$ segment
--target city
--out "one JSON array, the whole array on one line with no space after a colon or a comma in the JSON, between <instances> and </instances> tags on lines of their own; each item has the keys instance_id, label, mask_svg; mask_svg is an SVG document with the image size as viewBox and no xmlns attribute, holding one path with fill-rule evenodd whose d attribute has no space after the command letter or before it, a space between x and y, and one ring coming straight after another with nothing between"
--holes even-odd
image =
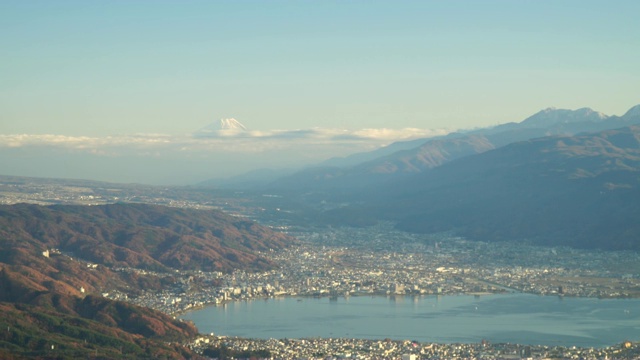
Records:
<instances>
[{"instance_id":1,"label":"city","mask_svg":"<svg viewBox=\"0 0 640 360\"><path fill-rule=\"evenodd\" d=\"M169 189L154 188L156 193L131 189L117 191L124 194L123 198L106 197L92 187L80 188L76 186L43 184L10 185L4 182L3 203L36 202L57 193L58 203L106 203L119 200L148 202L179 207L227 208L240 216L251 217L301 240L300 245L281 251L270 251L261 254L280 265L278 269L259 273L236 271L227 274L220 272L181 271L162 273L130 268L116 268L112 271L134 272L138 275L173 279L173 286L160 291L104 289L102 296L159 310L177 318L186 311L238 301L246 301L274 297L317 297L384 296L421 297L467 294L479 296L495 293L517 292L564 297L635 298L640 296L639 264L640 254L633 252L604 252L572 249L564 247L543 247L511 242L486 243L466 240L451 233L413 234L395 230L392 223L381 223L372 227L302 227L279 223L272 218L260 219L261 211L249 206L243 207L227 198L215 201L199 198L182 200ZM518 358L631 358L640 354L638 343L628 341L603 348L593 348L481 343L421 343L405 339L350 339L346 338L248 339L219 334L200 335L186 345L199 352L208 348L224 346L236 351L267 350L275 358ZM86 263L87 267L99 270L100 265Z\"/></svg>"},{"instance_id":2,"label":"city","mask_svg":"<svg viewBox=\"0 0 640 360\"><path fill-rule=\"evenodd\" d=\"M110 297L157 309L178 316L182 312L213 304L281 296L309 297L388 296L423 296L469 294L480 296L491 293L522 292L544 295L594 297L608 298L637 296L640 286L638 278L625 271L631 271L628 265L638 261L638 254L626 252L601 253L561 248L544 248L512 243L487 243L471 242L445 234L425 236L395 231L388 223L367 229L336 228L321 232L294 233L304 242L301 246L280 253L274 252L267 255L282 265L280 269L263 273L249 273L238 271L231 274L190 272L182 273L175 288L158 293L145 293L133 299L124 294L110 293ZM615 358L624 354L637 354L637 344L628 342L604 348L588 348L552 346L527 346L512 344L444 344L420 343L399 339L374 340L352 339L247 339L213 334L195 340L190 346L200 350L213 346L227 346L237 351L268 349L275 358L372 358L399 358L404 355L413 355L419 358L528 358L562 357L567 358Z\"/></svg>"}]
</instances>

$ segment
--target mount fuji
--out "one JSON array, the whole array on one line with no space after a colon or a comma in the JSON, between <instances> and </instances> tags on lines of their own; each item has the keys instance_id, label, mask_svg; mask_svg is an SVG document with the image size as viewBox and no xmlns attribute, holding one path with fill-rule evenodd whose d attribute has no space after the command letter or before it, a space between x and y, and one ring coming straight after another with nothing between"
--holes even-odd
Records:
<instances>
[{"instance_id":1,"label":"mount fuji","mask_svg":"<svg viewBox=\"0 0 640 360\"><path fill-rule=\"evenodd\" d=\"M248 131L248 129L239 121L234 118L223 118L219 120L219 123L213 123L196 131L194 135L198 137L216 136L220 136L237 135Z\"/></svg>"},{"instance_id":2,"label":"mount fuji","mask_svg":"<svg viewBox=\"0 0 640 360\"><path fill-rule=\"evenodd\" d=\"M247 129L244 125L234 118L228 118L224 119L220 119L220 130L239 130L246 131Z\"/></svg>"}]
</instances>

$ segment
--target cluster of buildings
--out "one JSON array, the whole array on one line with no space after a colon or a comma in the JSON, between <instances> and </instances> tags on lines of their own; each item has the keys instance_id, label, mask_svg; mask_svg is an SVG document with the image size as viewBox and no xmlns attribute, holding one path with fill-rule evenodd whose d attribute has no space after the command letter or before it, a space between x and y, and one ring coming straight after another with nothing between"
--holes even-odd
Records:
<instances>
[{"instance_id":1,"label":"cluster of buildings","mask_svg":"<svg viewBox=\"0 0 640 360\"><path fill-rule=\"evenodd\" d=\"M220 208L225 202L199 197L186 188L174 187L165 187L135 184L122 184L83 180L64 180L8 176L0 175L0 205L10 205L20 203L29 203L43 205L59 204L88 205L101 205L119 202L146 203L174 207L204 209Z\"/></svg>"},{"instance_id":2,"label":"cluster of buildings","mask_svg":"<svg viewBox=\"0 0 640 360\"><path fill-rule=\"evenodd\" d=\"M144 272L148 276L173 276L176 280L172 288L157 292L144 292L135 298L113 292L108 295L173 314L211 304L278 296L307 296L334 297L368 295L387 295L476 294L516 291L563 296L593 296L606 297L637 296L638 278L633 268L624 264L640 263L637 253L625 252L594 252L561 248L544 248L519 244L470 242L445 234L425 236L397 232L385 225L376 228L358 229L347 228L295 233L303 244L291 249L263 254L281 265L279 269L260 273L237 271L231 273L190 271L167 274ZM274 358L291 359L385 358L399 359L404 357L418 359L445 358L478 358L495 359L518 358L573 358L577 359L632 358L640 356L637 344L630 343L603 348L591 348L548 346L527 346L512 344L439 344L392 340L332 339L248 339L210 335L190 344L195 350L224 345L237 351L268 350ZM132 269L118 269L122 271L143 271Z\"/></svg>"},{"instance_id":3,"label":"cluster of buildings","mask_svg":"<svg viewBox=\"0 0 640 360\"><path fill-rule=\"evenodd\" d=\"M547 359L551 358L574 359L632 359L640 357L640 347L628 342L600 349L572 347L507 344L492 344L485 341L474 344L464 344L460 343L448 344L423 343L407 340L376 340L332 338L286 339L249 339L211 335L197 338L186 346L200 352L209 347L226 347L237 352L267 350L273 359L399 359L406 360L433 359Z\"/></svg>"},{"instance_id":4,"label":"cluster of buildings","mask_svg":"<svg viewBox=\"0 0 640 360\"><path fill-rule=\"evenodd\" d=\"M281 265L279 269L260 273L237 271L230 273L192 271L161 274L135 269L118 269L122 271L135 271L147 276L170 276L176 279L172 287L155 292L147 291L134 297L114 291L109 291L110 297L126 300L169 313L177 313L205 305L257 298L280 296L299 296L336 297L366 295L424 295L479 294L509 292L523 292L544 295L594 297L636 297L640 295L640 279L631 267L640 264L639 254L629 252L600 252L560 248L554 249L508 243L484 243L467 241L444 234L428 236L402 233L383 225L376 228L355 229L347 228L294 234L304 242L301 246L282 251L262 254Z\"/></svg>"}]
</instances>

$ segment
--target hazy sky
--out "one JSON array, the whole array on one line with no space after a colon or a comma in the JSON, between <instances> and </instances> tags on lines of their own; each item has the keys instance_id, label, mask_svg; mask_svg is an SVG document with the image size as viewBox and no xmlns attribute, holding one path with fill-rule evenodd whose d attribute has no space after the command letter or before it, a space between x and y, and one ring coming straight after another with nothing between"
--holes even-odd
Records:
<instances>
[{"instance_id":1,"label":"hazy sky","mask_svg":"<svg viewBox=\"0 0 640 360\"><path fill-rule=\"evenodd\" d=\"M578 108L587 106L610 115L620 115L639 102L640 66L640 1L490 1L135 1L53 1L3 0L0 9L0 135L56 135L61 143L81 137L96 138L141 134L187 135L223 118L236 118L252 131L266 132L321 128L335 132L388 131L371 146L409 137L407 128L421 136L430 129L469 128L521 120L545 107Z\"/></svg>"}]
</instances>

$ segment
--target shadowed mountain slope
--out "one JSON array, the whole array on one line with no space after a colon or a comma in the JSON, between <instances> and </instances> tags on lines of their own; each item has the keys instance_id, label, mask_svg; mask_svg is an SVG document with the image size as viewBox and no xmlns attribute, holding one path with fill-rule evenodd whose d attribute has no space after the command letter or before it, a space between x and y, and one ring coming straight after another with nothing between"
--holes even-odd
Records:
<instances>
[{"instance_id":1,"label":"shadowed mountain slope","mask_svg":"<svg viewBox=\"0 0 640 360\"><path fill-rule=\"evenodd\" d=\"M525 239L541 244L610 249L640 249L640 126L569 137L556 136L535 139L512 144L474 156L465 157L412 177L391 182L376 190L376 197L369 195L370 214L384 219L397 221L400 229L419 232L433 232L454 229L471 238L490 241L496 240Z\"/></svg>"},{"instance_id":2,"label":"shadowed mountain slope","mask_svg":"<svg viewBox=\"0 0 640 360\"><path fill-rule=\"evenodd\" d=\"M444 137L401 143L402 145L411 144L416 146L389 153L378 150L369 154L386 154L358 164L347 166L325 166L306 169L277 180L269 185L269 189L286 191L339 191L339 196L344 196L353 190L368 186L375 186L389 180L427 171L454 160L502 147L511 143L542 137L556 135L568 136L586 132L592 132L632 125L640 122L640 112L634 107L621 117L605 115L587 108L572 110L550 108L541 111L518 123L510 123L488 128L450 134ZM367 158L363 155L355 158ZM388 148L395 148L392 143Z\"/></svg>"}]
</instances>

